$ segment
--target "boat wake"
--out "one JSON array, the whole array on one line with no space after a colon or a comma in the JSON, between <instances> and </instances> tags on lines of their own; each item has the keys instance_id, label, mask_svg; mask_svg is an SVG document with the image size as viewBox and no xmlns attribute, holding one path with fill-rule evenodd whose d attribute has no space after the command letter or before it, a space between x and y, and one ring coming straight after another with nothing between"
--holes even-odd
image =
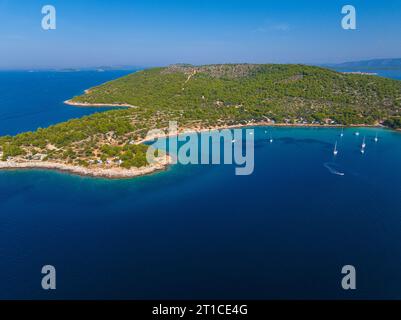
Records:
<instances>
[{"instance_id":1,"label":"boat wake","mask_svg":"<svg viewBox=\"0 0 401 320\"><path fill-rule=\"evenodd\" d=\"M336 164L332 163L324 163L324 167L328 169L331 174L342 176L345 176L345 173L340 171L339 170L338 166Z\"/></svg>"}]
</instances>

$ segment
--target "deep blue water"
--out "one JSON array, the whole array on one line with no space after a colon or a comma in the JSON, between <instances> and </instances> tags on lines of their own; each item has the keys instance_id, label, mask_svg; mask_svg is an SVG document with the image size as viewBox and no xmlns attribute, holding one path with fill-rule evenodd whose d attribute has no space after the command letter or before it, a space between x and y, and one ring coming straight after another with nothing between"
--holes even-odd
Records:
<instances>
[{"instance_id":1,"label":"deep blue water","mask_svg":"<svg viewBox=\"0 0 401 320\"><path fill-rule=\"evenodd\" d=\"M272 128L274 144L268 143L264 128L256 128L255 171L251 176L234 176L234 166L226 165L215 166L177 165L165 172L130 180L109 180L88 178L48 171L33 170L0 172L0 298L133 298L137 299L208 298L277 298L401 298L401 133L380 129L346 129L344 138L340 139L338 129ZM16 81L2 81L1 91L9 92L6 101L1 94L0 113L9 115L8 121L2 120L2 133L11 133L46 125L80 115L88 110L72 109L59 103L94 84L113 78L115 74L71 74L58 75L57 86L52 76L26 74L8 75L31 87L27 94L23 85L15 88ZM341 290L341 267L348 264L355 265L357 272L357 291L348 292ZM48 292L41 289L41 267L47 263L57 268L57 291ZM13 112L22 104L33 113L13 118ZM362 138L367 135L367 150L364 156L359 151ZM339 140L339 156L333 160L333 144ZM52 88L44 99L43 94L46 87ZM35 85L43 88L39 95L34 89ZM372 141L377 132L380 139L378 143ZM352 134L357 130L362 134L358 137Z\"/></svg>"},{"instance_id":2,"label":"deep blue water","mask_svg":"<svg viewBox=\"0 0 401 320\"><path fill-rule=\"evenodd\" d=\"M98 111L107 110L107 108L97 108L75 107L66 105L62 102L76 95L82 94L85 89L98 85L110 80L120 77L129 73L127 71L91 72L12 72L0 71L0 135L14 134L43 127L73 118L78 118Z\"/></svg>"}]
</instances>

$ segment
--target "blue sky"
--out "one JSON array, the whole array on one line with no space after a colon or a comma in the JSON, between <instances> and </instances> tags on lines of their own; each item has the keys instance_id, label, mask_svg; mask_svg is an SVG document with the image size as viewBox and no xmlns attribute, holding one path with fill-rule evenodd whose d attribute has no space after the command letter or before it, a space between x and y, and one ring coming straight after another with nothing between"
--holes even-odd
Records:
<instances>
[{"instance_id":1,"label":"blue sky","mask_svg":"<svg viewBox=\"0 0 401 320\"><path fill-rule=\"evenodd\" d=\"M390 58L401 57L401 0L351 0L347 1L329 0L241 0L184 0L132 0L128 1L74 0L0 0L0 69L64 67L80 67L106 65L125 65L152 66L183 62L197 64L238 62L269 63L326 63L375 58ZM41 7L48 4L55 5L57 12L57 30L44 31L41 27ZM341 7L347 4L355 5L357 12L357 30L342 30L341 25Z\"/></svg>"}]
</instances>

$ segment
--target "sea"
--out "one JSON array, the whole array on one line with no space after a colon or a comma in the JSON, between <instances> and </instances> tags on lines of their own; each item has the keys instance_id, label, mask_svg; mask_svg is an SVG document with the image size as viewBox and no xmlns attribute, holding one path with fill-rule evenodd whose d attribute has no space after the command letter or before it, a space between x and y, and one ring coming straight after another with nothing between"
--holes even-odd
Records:
<instances>
[{"instance_id":1,"label":"sea","mask_svg":"<svg viewBox=\"0 0 401 320\"><path fill-rule=\"evenodd\" d=\"M340 128L282 128L256 127L255 132L255 166L253 174L246 176L235 176L235 165L173 165L165 171L134 179L112 180L87 177L45 170L22 170L0 171L0 299L401 299L401 134L387 129L365 128L346 128L342 138ZM96 112L104 112L108 108L80 108L64 105L63 101L82 93L85 89L125 75L126 71L40 72L4 71L0 73L0 135L12 135ZM46 265L54 266L56 273L56 290L42 289L42 268ZM344 266L352 266L355 271L355 289L345 290L342 285L347 274L342 273ZM380 75L401 80L401 71L379 70ZM361 154L360 149L364 136L367 144L365 154ZM334 158L333 149L337 140L339 154Z\"/></svg>"}]
</instances>

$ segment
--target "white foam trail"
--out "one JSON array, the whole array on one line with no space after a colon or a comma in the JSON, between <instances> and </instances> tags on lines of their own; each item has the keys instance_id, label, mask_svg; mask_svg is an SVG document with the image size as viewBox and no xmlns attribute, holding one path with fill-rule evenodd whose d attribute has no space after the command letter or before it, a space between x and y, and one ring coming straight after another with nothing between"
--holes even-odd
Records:
<instances>
[{"instance_id":1,"label":"white foam trail","mask_svg":"<svg viewBox=\"0 0 401 320\"><path fill-rule=\"evenodd\" d=\"M345 173L338 171L331 166L333 164L328 163L324 163L324 167L328 169L330 173L335 174L333 175L345 176Z\"/></svg>"}]
</instances>

